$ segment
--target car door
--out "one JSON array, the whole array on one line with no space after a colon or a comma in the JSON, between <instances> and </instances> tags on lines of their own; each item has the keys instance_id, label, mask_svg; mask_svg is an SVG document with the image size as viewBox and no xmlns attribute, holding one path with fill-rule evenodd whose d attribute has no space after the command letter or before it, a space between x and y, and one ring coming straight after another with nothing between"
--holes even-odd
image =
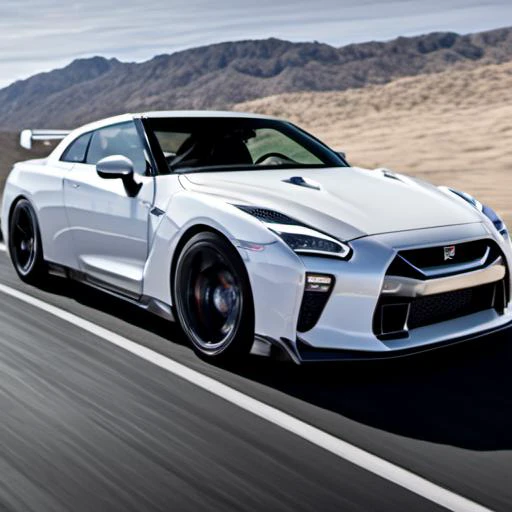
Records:
<instances>
[{"instance_id":1,"label":"car door","mask_svg":"<svg viewBox=\"0 0 512 512\"><path fill-rule=\"evenodd\" d=\"M149 212L154 200L154 178L149 171L149 166L145 148L134 123L130 121L105 127L92 132L84 162L75 164L64 179L64 201L69 227L72 237L78 268L86 274L87 279L129 296L137 297L141 295L144 266L148 255L148 232ZM114 155L121 155L130 159L134 165L134 179L141 187L134 197L129 196L122 179L106 179L99 176L96 170L96 163L103 158Z\"/></svg>"}]
</instances>

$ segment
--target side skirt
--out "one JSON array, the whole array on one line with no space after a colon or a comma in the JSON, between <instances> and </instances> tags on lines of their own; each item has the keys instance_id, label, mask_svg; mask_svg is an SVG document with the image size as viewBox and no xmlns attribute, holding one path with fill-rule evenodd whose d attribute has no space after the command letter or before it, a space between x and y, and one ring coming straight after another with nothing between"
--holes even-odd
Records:
<instances>
[{"instance_id":1,"label":"side skirt","mask_svg":"<svg viewBox=\"0 0 512 512\"><path fill-rule=\"evenodd\" d=\"M170 321L175 322L175 317L171 306L155 298L144 295L138 296L130 294L123 290L113 286L100 280L94 279L83 272L74 270L57 264L48 263L48 270L51 275L67 278L86 285L136 306L158 316Z\"/></svg>"}]
</instances>

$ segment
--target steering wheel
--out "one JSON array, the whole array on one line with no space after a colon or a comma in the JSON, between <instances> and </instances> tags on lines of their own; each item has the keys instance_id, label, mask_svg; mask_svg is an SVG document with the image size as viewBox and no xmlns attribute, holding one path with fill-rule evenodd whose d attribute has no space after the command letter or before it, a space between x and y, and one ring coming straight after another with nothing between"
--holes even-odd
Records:
<instances>
[{"instance_id":1,"label":"steering wheel","mask_svg":"<svg viewBox=\"0 0 512 512\"><path fill-rule=\"evenodd\" d=\"M292 159L283 154L276 152L270 152L268 153L263 155L258 158L255 162L256 165L261 163L270 158L276 158L283 161L295 163L296 162Z\"/></svg>"}]
</instances>

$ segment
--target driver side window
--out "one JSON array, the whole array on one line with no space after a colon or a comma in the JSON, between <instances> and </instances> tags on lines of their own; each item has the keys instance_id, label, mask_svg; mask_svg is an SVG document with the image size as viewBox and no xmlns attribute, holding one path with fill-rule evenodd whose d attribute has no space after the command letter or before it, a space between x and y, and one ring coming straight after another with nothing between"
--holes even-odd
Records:
<instances>
[{"instance_id":1,"label":"driver side window","mask_svg":"<svg viewBox=\"0 0 512 512\"><path fill-rule=\"evenodd\" d=\"M143 146L134 123L128 122L99 129L94 132L88 150L86 163L94 165L100 160L106 157L114 155L121 155L130 159L133 163L135 172L143 175L147 174L147 163Z\"/></svg>"}]
</instances>

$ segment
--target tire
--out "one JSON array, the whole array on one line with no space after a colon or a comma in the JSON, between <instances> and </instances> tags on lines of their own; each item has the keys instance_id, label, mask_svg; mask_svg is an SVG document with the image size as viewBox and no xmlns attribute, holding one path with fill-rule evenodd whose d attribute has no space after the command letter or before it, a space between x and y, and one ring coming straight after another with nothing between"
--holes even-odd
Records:
<instances>
[{"instance_id":1,"label":"tire","mask_svg":"<svg viewBox=\"0 0 512 512\"><path fill-rule=\"evenodd\" d=\"M251 289L245 266L237 250L221 236L211 232L201 232L192 237L184 246L178 258L173 279L173 294L177 316L183 330L191 342L196 352L205 358L218 361L231 361L245 357L251 349L254 339L254 310Z\"/></svg>"},{"instance_id":2,"label":"tire","mask_svg":"<svg viewBox=\"0 0 512 512\"><path fill-rule=\"evenodd\" d=\"M14 267L19 277L25 282L34 285L38 285L42 284L47 276L47 272L46 265L43 258L43 251L39 227L35 212L29 201L25 199L20 199L15 205L10 218L9 233L9 252Z\"/></svg>"}]
</instances>

